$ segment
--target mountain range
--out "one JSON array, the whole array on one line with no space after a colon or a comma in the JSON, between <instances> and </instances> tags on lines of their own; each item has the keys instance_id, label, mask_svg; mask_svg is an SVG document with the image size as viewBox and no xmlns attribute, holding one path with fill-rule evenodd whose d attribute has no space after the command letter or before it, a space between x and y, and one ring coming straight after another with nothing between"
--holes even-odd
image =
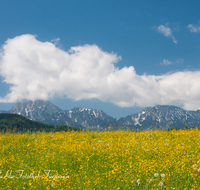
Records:
<instances>
[{"instance_id":1,"label":"mountain range","mask_svg":"<svg viewBox=\"0 0 200 190\"><path fill-rule=\"evenodd\" d=\"M108 115L101 110L94 109L92 108L76 107L70 110L62 110L50 102L41 100L35 100L37 101L20 102L16 104L8 111L0 111L0 113L8 113L22 115L32 120L55 125L63 124L82 129L82 128L86 128L101 129L110 127L110 123L114 127L118 128L119 126L133 128L141 130L147 130L153 128L161 128L168 129L173 127L178 128L185 128L187 124L189 128L193 126L200 127L200 110L194 111L190 111L184 110L178 107L169 105L159 105L152 107L148 107L139 113L135 113L121 118L118 120Z\"/></svg>"}]
</instances>

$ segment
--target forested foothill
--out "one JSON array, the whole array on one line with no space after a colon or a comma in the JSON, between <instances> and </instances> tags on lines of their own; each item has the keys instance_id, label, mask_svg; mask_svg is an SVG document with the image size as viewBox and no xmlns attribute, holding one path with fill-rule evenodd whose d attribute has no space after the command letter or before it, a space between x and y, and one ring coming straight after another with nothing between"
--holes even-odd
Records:
<instances>
[{"instance_id":1,"label":"forested foothill","mask_svg":"<svg viewBox=\"0 0 200 190\"><path fill-rule=\"evenodd\" d=\"M21 115L5 113L1 113L0 116L0 132L3 133L12 133L21 132L19 133L28 132L35 132L42 131L47 132L66 131L80 131L80 129L79 129L65 125L52 125L39 122L35 121L33 121Z\"/></svg>"}]
</instances>

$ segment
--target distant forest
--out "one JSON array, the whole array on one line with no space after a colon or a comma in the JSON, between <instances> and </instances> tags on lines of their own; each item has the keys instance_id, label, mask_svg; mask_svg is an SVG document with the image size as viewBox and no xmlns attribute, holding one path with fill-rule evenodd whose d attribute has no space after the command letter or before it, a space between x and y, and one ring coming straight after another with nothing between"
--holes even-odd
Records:
<instances>
[{"instance_id":1,"label":"distant forest","mask_svg":"<svg viewBox=\"0 0 200 190\"><path fill-rule=\"evenodd\" d=\"M1 113L0 116L0 132L4 133L7 132L13 133L20 132L33 132L42 131L47 132L66 131L72 131L72 130L76 131L80 131L80 129L72 127L65 125L52 125L39 122L35 121L33 121L21 115L5 113Z\"/></svg>"}]
</instances>

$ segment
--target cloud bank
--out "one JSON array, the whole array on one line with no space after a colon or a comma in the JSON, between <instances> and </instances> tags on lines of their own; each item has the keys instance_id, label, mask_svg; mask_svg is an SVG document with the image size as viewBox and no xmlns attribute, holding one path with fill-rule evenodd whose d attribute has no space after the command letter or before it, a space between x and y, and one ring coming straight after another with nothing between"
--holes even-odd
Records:
<instances>
[{"instance_id":1,"label":"cloud bank","mask_svg":"<svg viewBox=\"0 0 200 190\"><path fill-rule=\"evenodd\" d=\"M175 38L172 34L172 30L168 27L168 22L165 26L163 25L158 26L154 27L156 30L158 32L162 34L166 37L171 38L175 44L177 44L177 40Z\"/></svg>"},{"instance_id":2,"label":"cloud bank","mask_svg":"<svg viewBox=\"0 0 200 190\"><path fill-rule=\"evenodd\" d=\"M191 71L179 72L157 76L153 75L138 75L133 66L118 69L115 65L122 58L113 53L108 53L102 50L97 45L88 45L72 47L69 51L63 51L50 42L41 42L36 39L34 35L27 35L16 36L14 39L8 39L2 47L0 57L0 75L4 78L4 82L10 85L10 92L4 97L0 97L0 102L16 102L24 99L31 100L43 99L44 100L55 97L69 98L75 101L85 99L90 99L94 98L104 102L109 102L122 107L142 106L140 107L153 106L156 104L166 104L183 105L183 108L193 110L200 109L200 89L199 85L200 77L200 71L192 72Z\"/></svg>"}]
</instances>

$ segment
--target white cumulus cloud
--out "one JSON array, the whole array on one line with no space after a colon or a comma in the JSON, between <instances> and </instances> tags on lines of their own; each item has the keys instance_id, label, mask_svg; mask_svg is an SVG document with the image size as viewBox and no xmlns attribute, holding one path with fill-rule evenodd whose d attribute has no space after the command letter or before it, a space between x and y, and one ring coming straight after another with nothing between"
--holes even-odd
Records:
<instances>
[{"instance_id":1,"label":"white cumulus cloud","mask_svg":"<svg viewBox=\"0 0 200 190\"><path fill-rule=\"evenodd\" d=\"M183 63L184 61L184 59L178 59L177 58L176 63Z\"/></svg>"},{"instance_id":2,"label":"white cumulus cloud","mask_svg":"<svg viewBox=\"0 0 200 190\"><path fill-rule=\"evenodd\" d=\"M177 59L174 61L170 61L167 59L163 59L163 61L159 63L162 65L170 65L175 63L179 63L180 64L184 62L184 59Z\"/></svg>"},{"instance_id":3,"label":"white cumulus cloud","mask_svg":"<svg viewBox=\"0 0 200 190\"><path fill-rule=\"evenodd\" d=\"M188 27L191 33L196 33L200 32L200 26L191 24L190 24L186 27Z\"/></svg>"},{"instance_id":4,"label":"white cumulus cloud","mask_svg":"<svg viewBox=\"0 0 200 190\"><path fill-rule=\"evenodd\" d=\"M60 38L55 38L50 41L55 45L59 45L58 44L60 40Z\"/></svg>"},{"instance_id":5,"label":"white cumulus cloud","mask_svg":"<svg viewBox=\"0 0 200 190\"><path fill-rule=\"evenodd\" d=\"M175 44L177 44L177 40L175 38L172 34L172 30L168 27L168 22L165 26L163 25L158 26L154 27L156 30L158 32L162 34L166 37L168 37L172 39Z\"/></svg>"},{"instance_id":6,"label":"white cumulus cloud","mask_svg":"<svg viewBox=\"0 0 200 190\"><path fill-rule=\"evenodd\" d=\"M166 59L163 59L163 61L159 64L164 65L169 65L173 63Z\"/></svg>"},{"instance_id":7,"label":"white cumulus cloud","mask_svg":"<svg viewBox=\"0 0 200 190\"><path fill-rule=\"evenodd\" d=\"M4 82L10 85L10 90L6 96L0 98L0 102L14 102L26 99L31 100L41 99L46 100L54 96L76 100L95 98L105 102L109 102L121 107L142 106L140 107L152 106L156 104L167 104L182 105L186 109L200 109L200 89L199 85L200 77L200 71L193 72L189 71L170 73L158 76L152 75L138 75L133 66L128 67L124 67L120 69L115 66L116 62L120 61L121 57L115 54L106 52L95 45L88 45L72 47L69 51L63 51L50 42L42 42L37 40L35 36L27 34L16 37L12 39L8 39L2 47L0 57L0 75L4 78Z\"/></svg>"}]
</instances>

